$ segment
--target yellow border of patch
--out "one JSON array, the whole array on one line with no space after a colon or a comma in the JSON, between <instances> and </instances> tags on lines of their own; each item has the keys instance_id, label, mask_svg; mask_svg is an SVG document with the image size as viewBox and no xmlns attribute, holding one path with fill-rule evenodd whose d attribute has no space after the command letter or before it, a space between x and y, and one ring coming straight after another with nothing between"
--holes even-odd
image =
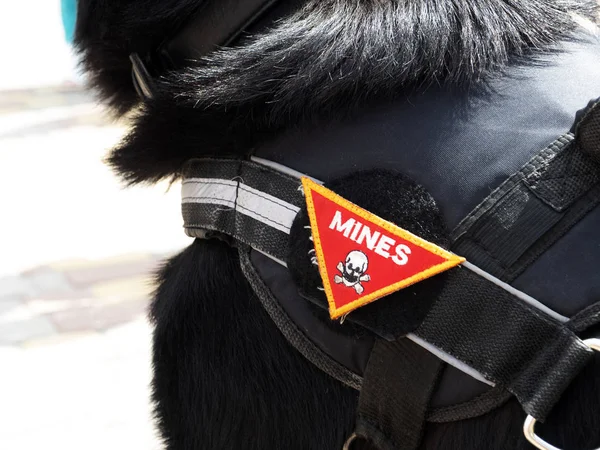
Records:
<instances>
[{"instance_id":1,"label":"yellow border of patch","mask_svg":"<svg viewBox=\"0 0 600 450\"><path fill-rule=\"evenodd\" d=\"M340 196L334 192L320 185L309 178L303 176L301 179L305 195L312 233L319 269L328 301L331 319L336 319L356 309L380 298L388 294L412 285L463 263L466 259L449 252L436 245L421 238L363 209ZM393 234L402 238L447 260L446 262L436 265L413 276L373 292L339 308L336 307L321 244L312 195L313 190L338 205L351 211L362 218L383 228Z\"/></svg>"}]
</instances>

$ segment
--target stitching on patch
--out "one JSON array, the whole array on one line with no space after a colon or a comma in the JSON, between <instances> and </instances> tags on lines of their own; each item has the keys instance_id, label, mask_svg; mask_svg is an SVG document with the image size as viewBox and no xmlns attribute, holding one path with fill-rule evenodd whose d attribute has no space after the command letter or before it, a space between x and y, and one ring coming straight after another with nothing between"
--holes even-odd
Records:
<instances>
[{"instance_id":1,"label":"stitching on patch","mask_svg":"<svg viewBox=\"0 0 600 450\"><path fill-rule=\"evenodd\" d=\"M416 235L395 225L378 216L363 209L354 204L335 193L311 181L315 185L308 187L332 201L332 197L336 198L341 206L361 217L376 224L391 233L395 234L399 233L402 237L415 245L425 248L432 253L445 258L449 255L456 256L436 245L416 236ZM314 205L312 209L314 211Z\"/></svg>"}]
</instances>

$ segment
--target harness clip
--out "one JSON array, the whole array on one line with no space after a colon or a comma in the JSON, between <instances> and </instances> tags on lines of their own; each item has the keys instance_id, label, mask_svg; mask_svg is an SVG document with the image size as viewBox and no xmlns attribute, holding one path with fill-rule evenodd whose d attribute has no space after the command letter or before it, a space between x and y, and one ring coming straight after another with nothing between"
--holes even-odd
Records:
<instances>
[{"instance_id":1,"label":"harness clip","mask_svg":"<svg viewBox=\"0 0 600 450\"><path fill-rule=\"evenodd\" d=\"M558 448L553 446L545 441L535 434L535 425L537 421L535 418L530 415L528 415L524 423L523 429L526 439L535 447L540 450L562 450ZM600 339L595 339L588 339L582 342L592 349L600 353Z\"/></svg>"}]
</instances>

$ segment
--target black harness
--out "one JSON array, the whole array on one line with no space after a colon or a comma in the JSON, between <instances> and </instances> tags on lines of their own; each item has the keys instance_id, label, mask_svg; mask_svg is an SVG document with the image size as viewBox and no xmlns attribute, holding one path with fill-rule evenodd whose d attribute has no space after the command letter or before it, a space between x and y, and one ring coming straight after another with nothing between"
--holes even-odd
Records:
<instances>
[{"instance_id":1,"label":"black harness","mask_svg":"<svg viewBox=\"0 0 600 450\"><path fill-rule=\"evenodd\" d=\"M444 242L434 242L467 259L463 264L408 290L414 299L392 295L349 314L339 325L326 318L327 303L317 271L311 264L312 245L307 236L308 221L301 177L316 175L312 170L298 171L255 155L246 159L201 159L190 161L183 174L182 207L186 233L191 237L224 239L239 249L241 268L263 306L289 342L312 363L341 382L360 391L355 431L343 448L350 449L357 439L366 438L382 450L414 450L419 447L425 422L448 422L476 417L497 408L514 395L529 416L524 428L528 439L539 448L553 449L532 432L536 420L544 420L569 384L599 348L598 340L582 341L577 335L600 322L600 303L585 303L568 316L510 285L595 209L600 201L600 103L593 102L579 114L573 128L533 156L526 164L504 181L455 226ZM303 2L287 2L285 7L273 0L252 0L200 11L152 55L131 55L134 83L142 99L151 99L156 88L153 79L221 46L234 44L244 30L259 29L269 23L268 17L282 16ZM443 383L471 385L464 398L436 403L435 391L447 391ZM401 226L402 217L387 214L384 205L380 216ZM343 196L348 182L325 184ZM403 176L390 171L378 175L391 180ZM446 364L459 370L446 372ZM357 205L370 210L371 204ZM419 235L419 229L408 230Z\"/></svg>"},{"instance_id":2,"label":"black harness","mask_svg":"<svg viewBox=\"0 0 600 450\"><path fill-rule=\"evenodd\" d=\"M596 323L599 315L569 319L505 282L515 278L599 204L600 194L599 134L600 103L592 103L570 131L533 157L529 162L497 188L451 232L451 250L471 260L450 271L425 317L412 332L397 337L388 324L376 321L359 310L347 317L346 322L368 329L370 335L362 340L352 337L336 345L307 308L307 301L326 309L327 303L322 292L302 286L298 291L270 288L268 278L277 279L295 257L291 253L290 235L305 206L300 173L258 157L247 160L205 159L191 161L184 172L182 209L187 235L202 238L225 234L239 247L242 268L262 303L289 341L303 354L324 371L348 385L361 390L355 433L349 442L358 437L366 437L383 449L417 449L426 419L449 421L480 415L502 404L512 394L532 418L543 421L568 385L589 360L598 342L583 343L576 334ZM494 388L461 409L432 412L429 405L444 362ZM588 306L596 311L600 304Z\"/></svg>"}]
</instances>

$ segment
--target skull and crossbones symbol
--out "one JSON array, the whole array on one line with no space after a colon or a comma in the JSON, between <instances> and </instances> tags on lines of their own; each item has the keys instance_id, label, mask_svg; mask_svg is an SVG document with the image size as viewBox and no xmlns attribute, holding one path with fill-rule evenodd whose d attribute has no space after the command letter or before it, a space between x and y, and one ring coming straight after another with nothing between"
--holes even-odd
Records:
<instances>
[{"instance_id":1,"label":"skull and crossbones symbol","mask_svg":"<svg viewBox=\"0 0 600 450\"><path fill-rule=\"evenodd\" d=\"M333 277L336 284L343 284L348 287L353 287L358 295L363 293L364 289L361 283L370 281L370 276L366 273L368 266L368 257L363 252L356 250L349 252L344 262L340 261L337 266L337 268L341 275L337 274Z\"/></svg>"}]
</instances>

